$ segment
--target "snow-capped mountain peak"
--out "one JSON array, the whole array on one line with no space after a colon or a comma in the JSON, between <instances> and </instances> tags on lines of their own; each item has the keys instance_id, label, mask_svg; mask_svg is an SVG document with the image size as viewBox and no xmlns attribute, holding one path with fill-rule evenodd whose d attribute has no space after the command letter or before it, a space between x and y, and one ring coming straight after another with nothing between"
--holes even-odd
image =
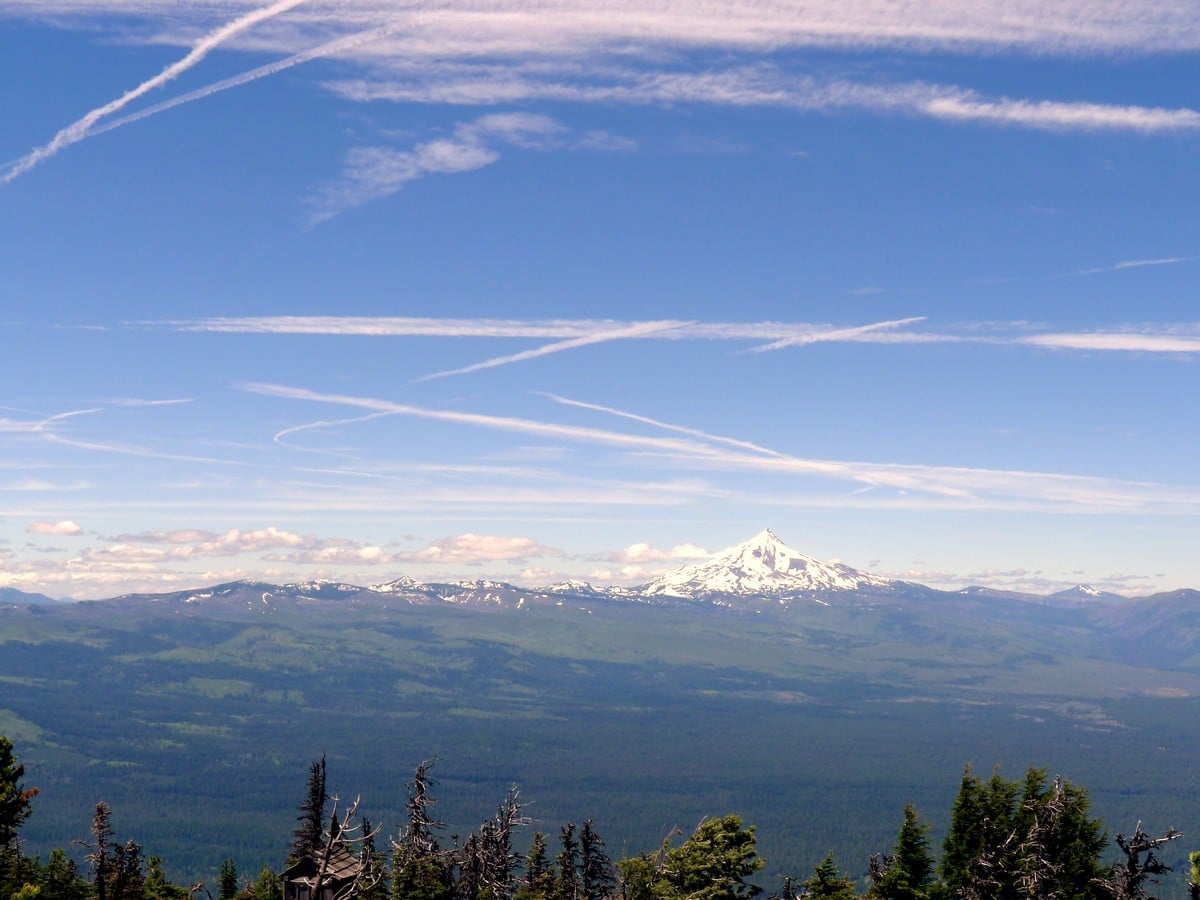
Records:
<instances>
[{"instance_id":1,"label":"snow-capped mountain peak","mask_svg":"<svg viewBox=\"0 0 1200 900\"><path fill-rule=\"evenodd\" d=\"M748 540L724 551L705 563L687 565L658 577L646 585L641 593L654 596L694 597L717 594L772 596L831 590L857 590L867 587L885 587L891 582L840 564L825 563L800 553L784 543L768 528Z\"/></svg>"},{"instance_id":2,"label":"snow-capped mountain peak","mask_svg":"<svg viewBox=\"0 0 1200 900\"><path fill-rule=\"evenodd\" d=\"M368 590L380 594L399 593L422 589L426 586L421 582L409 576L402 576L389 582L369 585Z\"/></svg>"}]
</instances>

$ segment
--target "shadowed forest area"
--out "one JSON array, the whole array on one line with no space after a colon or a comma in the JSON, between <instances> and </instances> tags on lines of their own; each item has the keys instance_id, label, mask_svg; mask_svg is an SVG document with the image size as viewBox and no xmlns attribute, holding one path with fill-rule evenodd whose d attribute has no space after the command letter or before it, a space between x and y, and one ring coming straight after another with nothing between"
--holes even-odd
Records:
<instances>
[{"instance_id":1,"label":"shadowed forest area","mask_svg":"<svg viewBox=\"0 0 1200 900\"><path fill-rule=\"evenodd\" d=\"M554 833L534 829L517 785L511 786L493 814L466 836L450 835L437 817L433 758L419 763L406 787L406 819L390 837L359 812L360 800L347 801L328 791L326 758L311 764L293 836L281 871L226 857L215 865L215 879L186 887L171 882L163 859L146 853L137 839L119 839L108 804L96 804L88 838L52 850L45 860L25 854L20 841L21 828L34 811L39 789L25 784L25 770L8 738L0 735L0 898L15 900L188 900L198 897L221 900L735 900L747 900L768 891L772 900L815 898L886 900L1145 900L1178 893L1185 878L1189 897L1200 898L1200 851L1189 854L1190 869L1173 877L1158 849L1184 836L1172 827L1159 835L1145 832L1140 821L1132 834L1109 835L1103 822L1092 816L1086 789L1032 766L1021 780L1009 780L996 771L985 779L966 766L951 808L946 836L938 849L930 837L931 828L911 803L904 806L893 846L872 854L864 865L844 867L830 850L810 874L783 875L774 886L761 876L768 862L758 854L757 829L735 813L703 818L689 834L672 827L657 846L613 859L592 818L562 824Z\"/></svg>"},{"instance_id":2,"label":"shadowed forest area","mask_svg":"<svg viewBox=\"0 0 1200 900\"><path fill-rule=\"evenodd\" d=\"M532 802L516 838L521 853L539 828L553 846L562 823L592 820L617 858L634 858L678 826L688 835L704 817L734 811L756 826L756 850L766 863L753 882L779 891L786 876L799 885L830 850L864 890L869 854L889 851L907 802L923 811L934 849L946 838L962 765L1016 777L1031 763L1088 786L1093 815L1131 834L1140 818L1157 834L1171 824L1192 835L1200 790L1192 759L1200 734L1200 676L1194 666L1157 653L1154 664L1122 661L1079 623L1078 611L1004 606L991 618L938 608L806 609L772 617L719 610L606 605L549 607L532 612L318 603L260 611L239 606L133 602L0 609L0 733L10 735L41 794L21 833L22 846L41 860L87 836L97 801L108 803L118 833L136 838L182 883L212 882L218 861L233 857L247 878L266 865L281 871L302 774L315 756L326 753L344 799L362 794L362 811L391 834L406 817L405 788L415 761L438 755L438 809L447 837L467 835L515 782ZM1184 843L1176 839L1157 851L1179 874L1188 866ZM1164 896L1183 897L1182 880L1164 884ZM1103 853L1105 865L1120 851L1110 842Z\"/></svg>"}]
</instances>

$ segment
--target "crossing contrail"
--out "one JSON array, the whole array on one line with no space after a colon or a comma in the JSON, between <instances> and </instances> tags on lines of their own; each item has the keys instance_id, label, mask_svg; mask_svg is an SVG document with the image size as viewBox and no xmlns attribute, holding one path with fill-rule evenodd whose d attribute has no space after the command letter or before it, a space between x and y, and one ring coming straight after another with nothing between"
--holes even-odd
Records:
<instances>
[{"instance_id":1,"label":"crossing contrail","mask_svg":"<svg viewBox=\"0 0 1200 900\"><path fill-rule=\"evenodd\" d=\"M62 150L86 137L94 124L119 110L137 98L177 77L198 63L214 49L227 40L259 23L300 5L306 0L278 0L278 2L245 15L214 30L197 42L183 58L165 68L157 75L147 80L110 102L91 111L75 122L62 129L46 144L35 149L12 165L0 179L0 184L6 184Z\"/></svg>"},{"instance_id":2,"label":"crossing contrail","mask_svg":"<svg viewBox=\"0 0 1200 900\"><path fill-rule=\"evenodd\" d=\"M333 40L277 61L186 93L90 129L83 137L94 137L188 103L203 99L217 93L234 88L316 59L326 57L380 39L397 30L398 25L389 25L357 33Z\"/></svg>"}]
</instances>

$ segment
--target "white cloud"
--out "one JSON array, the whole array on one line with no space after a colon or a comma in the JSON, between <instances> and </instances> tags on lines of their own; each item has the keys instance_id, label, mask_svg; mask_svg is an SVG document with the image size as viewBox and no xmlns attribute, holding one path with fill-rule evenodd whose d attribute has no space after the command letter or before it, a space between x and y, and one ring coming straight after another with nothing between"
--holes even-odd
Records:
<instances>
[{"instance_id":1,"label":"white cloud","mask_svg":"<svg viewBox=\"0 0 1200 900\"><path fill-rule=\"evenodd\" d=\"M1051 349L1155 353L1200 353L1200 334L1183 334L1119 331L1115 332L1093 332L1055 333L1035 335L1020 339L1020 343Z\"/></svg>"},{"instance_id":2,"label":"white cloud","mask_svg":"<svg viewBox=\"0 0 1200 900\"><path fill-rule=\"evenodd\" d=\"M1200 128L1200 111L1108 103L1091 100L986 96L963 86L900 82L877 84L815 78L755 64L767 56L783 67L789 51L807 48L973 53L1017 50L1042 55L1190 52L1200 47L1200 12L1187 0L1119 4L1102 0L1074 0L1049 7L1034 0L980 0L970 3L923 0L899 4L885 0L778 0L769 4L740 0L711 4L630 0L564 0L549 6L522 0L423 0L399 6L389 0L283 0L247 11L246 0L224 0L199 7L134 0L0 0L0 14L118 34L121 39L187 46L185 56L121 96L92 110L7 169L0 182L8 182L66 147L85 138L318 59L334 58L358 71L326 86L348 99L485 105L537 99L583 103L692 103L777 106L801 110L848 109L1061 131L1125 130L1146 133ZM314 222L392 191L422 174L469 171L496 161L481 135L466 133L399 153L368 147L348 157L345 176L318 199ZM110 116L198 64L218 46L285 57L115 120ZM487 139L523 146L533 138L522 129L506 136L501 121ZM697 70L696 59L713 59L713 50L734 61L729 70ZM582 142L606 146L593 135Z\"/></svg>"},{"instance_id":3,"label":"white cloud","mask_svg":"<svg viewBox=\"0 0 1200 900\"><path fill-rule=\"evenodd\" d=\"M372 545L362 545L347 539L304 535L273 526L246 530L235 528L220 532L198 529L184 529L123 534L113 538L113 546L97 552L102 556L134 555L136 549L148 560L181 561L204 558L237 556L243 554L267 554L262 558L302 563L344 562L373 563L384 562L381 549Z\"/></svg>"},{"instance_id":4,"label":"white cloud","mask_svg":"<svg viewBox=\"0 0 1200 900\"><path fill-rule=\"evenodd\" d=\"M569 56L606 49L629 52L649 46L687 48L716 47L765 52L800 47L900 48L918 50L990 51L1005 48L1060 55L1176 52L1200 49L1200 12L1187 0L1131 0L1122 4L1098 0L1071 0L1049 5L1030 0L977 0L971 3L922 0L897 4L888 0L777 0L768 4L747 0L730 0L717 4L623 0L561 0L550 6L522 0L427 0L398 5L390 0L312 0L284 21L242 36L237 46L284 52L311 44L315 36L331 37L391 23L397 30L388 45L360 50L363 61L383 65L406 58L503 57L532 53ZM91 24L105 14L145 18L153 26L152 40L192 44L197 28L211 27L246 8L247 0L226 0L197 7L185 19L173 5L149 0L0 0L0 14L40 17L58 23L77 16Z\"/></svg>"},{"instance_id":5,"label":"white cloud","mask_svg":"<svg viewBox=\"0 0 1200 900\"><path fill-rule=\"evenodd\" d=\"M472 564L496 561L516 561L544 557L557 557L562 555L561 551L541 544L532 538L474 534L465 533L460 535L436 540L421 550L395 554L396 559L414 563L449 563Z\"/></svg>"},{"instance_id":6,"label":"white cloud","mask_svg":"<svg viewBox=\"0 0 1200 900\"><path fill-rule=\"evenodd\" d=\"M492 145L497 143L526 148L541 147L546 139L563 129L548 117L529 114L495 114L457 125L452 136L419 144L411 150L399 151L383 147L355 148L348 152L343 172L335 182L325 187L313 201L314 211L310 221L314 225L345 211L397 192L406 184L425 175L459 173L481 168L496 162L501 157Z\"/></svg>"},{"instance_id":7,"label":"white cloud","mask_svg":"<svg viewBox=\"0 0 1200 900\"><path fill-rule=\"evenodd\" d=\"M48 535L75 536L83 533L82 527L74 521L70 520L57 521L59 522L40 521L32 523L27 527L26 531L31 534Z\"/></svg>"},{"instance_id":8,"label":"white cloud","mask_svg":"<svg viewBox=\"0 0 1200 900\"><path fill-rule=\"evenodd\" d=\"M703 548L693 544L681 544L668 549L657 549L644 542L639 542L630 545L609 557L609 561L627 564L639 565L650 562L659 562L671 560L706 559L714 555Z\"/></svg>"},{"instance_id":9,"label":"white cloud","mask_svg":"<svg viewBox=\"0 0 1200 900\"><path fill-rule=\"evenodd\" d=\"M1112 265L1080 270L1073 274L1080 275L1089 275L1140 268L1172 265L1195 261L1197 257L1167 257L1152 259L1135 259L1120 261Z\"/></svg>"},{"instance_id":10,"label":"white cloud","mask_svg":"<svg viewBox=\"0 0 1200 900\"><path fill-rule=\"evenodd\" d=\"M1129 260L1119 262L1113 267L1117 270L1133 268L1148 267L1167 265L1193 261L1195 257L1171 257L1168 258Z\"/></svg>"},{"instance_id":11,"label":"white cloud","mask_svg":"<svg viewBox=\"0 0 1200 900\"><path fill-rule=\"evenodd\" d=\"M348 99L364 102L381 100L469 105L486 105L534 100L582 103L671 104L782 108L805 112L848 110L1054 131L1133 131L1147 134L1200 129L1200 112L1190 108L1167 108L1073 100L1055 100L988 96L963 86L915 82L855 82L794 75L775 66L755 65L708 71L653 71L605 66L562 73L540 70L514 72L496 65L466 66L456 64L446 67L436 65L415 73L398 73L373 80L353 80L331 83L328 87Z\"/></svg>"},{"instance_id":12,"label":"white cloud","mask_svg":"<svg viewBox=\"0 0 1200 900\"><path fill-rule=\"evenodd\" d=\"M269 554L263 557L269 561L308 565L375 566L391 564L395 558L376 545L353 545L347 542L343 545L330 545L318 548L299 550L283 554Z\"/></svg>"}]
</instances>

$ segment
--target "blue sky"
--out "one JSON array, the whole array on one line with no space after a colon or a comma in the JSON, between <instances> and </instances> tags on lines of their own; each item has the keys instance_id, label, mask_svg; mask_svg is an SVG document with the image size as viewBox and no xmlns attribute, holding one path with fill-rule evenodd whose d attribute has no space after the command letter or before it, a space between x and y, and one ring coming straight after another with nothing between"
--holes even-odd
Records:
<instances>
[{"instance_id":1,"label":"blue sky","mask_svg":"<svg viewBox=\"0 0 1200 900\"><path fill-rule=\"evenodd\" d=\"M805 554L939 586L978 584L1045 591L1084 581L1129 594L1200 584L1200 475L1197 471L1200 85L1200 8L1189 2L912 2L439 2L221 0L199 6L136 0L0 0L0 241L4 258L0 418L0 584L77 599L254 576L274 580L498 577L530 585L571 577L629 585L770 528Z\"/></svg>"}]
</instances>

